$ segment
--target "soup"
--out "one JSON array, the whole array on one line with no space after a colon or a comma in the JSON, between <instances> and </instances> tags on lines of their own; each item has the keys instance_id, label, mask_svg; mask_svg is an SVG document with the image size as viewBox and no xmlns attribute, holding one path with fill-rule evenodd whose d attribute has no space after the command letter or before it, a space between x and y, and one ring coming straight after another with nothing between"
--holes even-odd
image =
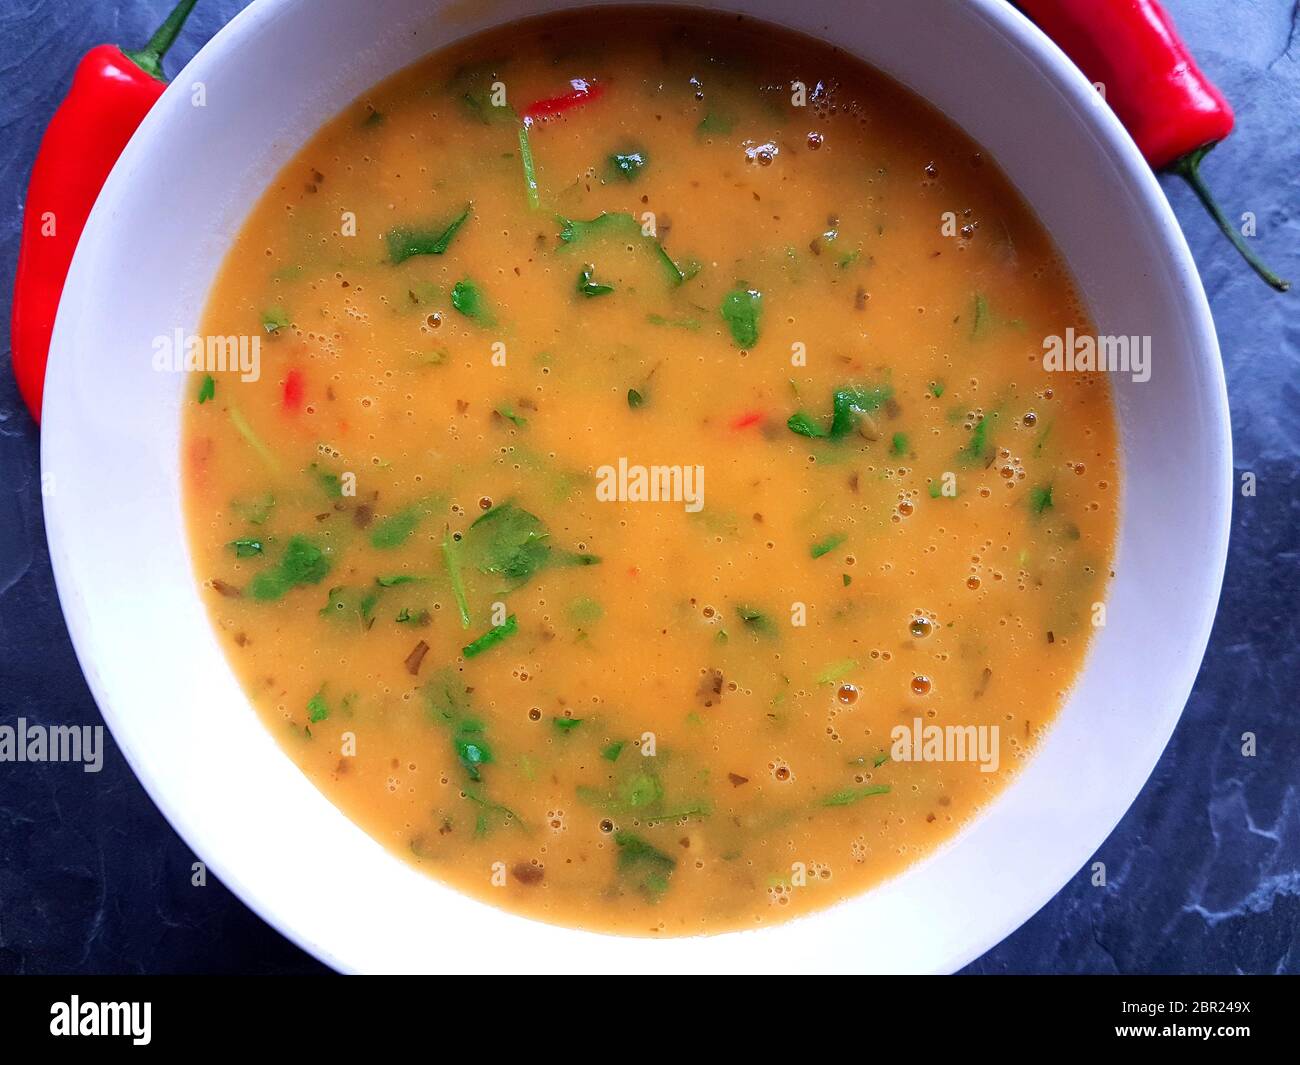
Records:
<instances>
[{"instance_id":1,"label":"soup","mask_svg":"<svg viewBox=\"0 0 1300 1065\"><path fill-rule=\"evenodd\" d=\"M932 850L993 798L1044 735L1081 666L1109 579L1120 475L1112 408L1104 375L1045 369L1042 338L1092 329L1050 239L998 169L967 137L907 91L828 46L744 20L681 12L602 10L537 20L456 45L379 85L320 130L273 182L237 237L208 301L201 334L245 355L242 375L208 362L186 384L184 490L196 572L228 659L269 730L326 796L386 846L439 879L488 902L544 920L617 933L666 936L756 927L858 894Z\"/></svg>"}]
</instances>

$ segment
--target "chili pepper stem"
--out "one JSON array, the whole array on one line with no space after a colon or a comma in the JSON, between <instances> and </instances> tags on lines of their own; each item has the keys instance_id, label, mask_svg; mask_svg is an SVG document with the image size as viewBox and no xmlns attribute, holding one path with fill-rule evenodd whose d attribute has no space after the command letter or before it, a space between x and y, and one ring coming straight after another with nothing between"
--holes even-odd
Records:
<instances>
[{"instance_id":1,"label":"chili pepper stem","mask_svg":"<svg viewBox=\"0 0 1300 1065\"><path fill-rule=\"evenodd\" d=\"M1263 263L1219 206L1200 174L1199 167L1202 160L1217 145L1210 143L1179 158L1167 168L1169 172L1176 174L1186 180L1221 229L1246 261L1262 279L1277 291L1284 292L1290 290L1290 282L1281 278Z\"/></svg>"},{"instance_id":2,"label":"chili pepper stem","mask_svg":"<svg viewBox=\"0 0 1300 1065\"><path fill-rule=\"evenodd\" d=\"M197 0L180 0L171 12L142 49L134 51L125 51L124 55L148 74L161 81L165 81L162 66L162 60L168 50L175 41Z\"/></svg>"}]
</instances>

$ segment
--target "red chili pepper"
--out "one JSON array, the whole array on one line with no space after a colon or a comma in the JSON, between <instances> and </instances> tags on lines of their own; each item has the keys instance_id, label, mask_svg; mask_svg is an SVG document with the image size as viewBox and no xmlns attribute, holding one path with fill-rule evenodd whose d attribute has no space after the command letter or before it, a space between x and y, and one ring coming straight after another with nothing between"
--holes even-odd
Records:
<instances>
[{"instance_id":1,"label":"red chili pepper","mask_svg":"<svg viewBox=\"0 0 1300 1065\"><path fill-rule=\"evenodd\" d=\"M599 97L604 91L603 84L583 79L572 79L572 90L559 96L538 100L524 109L523 116L526 123L533 123L540 119L553 117L570 111Z\"/></svg>"},{"instance_id":2,"label":"red chili pepper","mask_svg":"<svg viewBox=\"0 0 1300 1065\"><path fill-rule=\"evenodd\" d=\"M160 62L180 31L196 0L181 0L142 50L125 53L114 45L99 45L86 54L77 67L69 93L53 116L42 141L29 182L17 268L11 323L12 366L22 396L33 417L39 422L50 339L66 275L87 217L112 167L142 120L166 87Z\"/></svg>"},{"instance_id":3,"label":"red chili pepper","mask_svg":"<svg viewBox=\"0 0 1300 1065\"><path fill-rule=\"evenodd\" d=\"M301 371L297 369L291 369L283 382L282 397L282 403L285 410L295 412L302 408L305 391L305 384L304 377Z\"/></svg>"},{"instance_id":4,"label":"red chili pepper","mask_svg":"<svg viewBox=\"0 0 1300 1065\"><path fill-rule=\"evenodd\" d=\"M1226 99L1195 63L1159 0L1016 0L1020 7L1065 51L1091 81L1101 85L1106 99L1154 169L1176 174L1187 181L1228 238L1261 278L1280 292L1288 290L1291 284L1277 276L1260 260L1216 202L1198 170L1202 159L1234 129L1234 115Z\"/></svg>"},{"instance_id":5,"label":"red chili pepper","mask_svg":"<svg viewBox=\"0 0 1300 1065\"><path fill-rule=\"evenodd\" d=\"M760 423L765 418L765 412L761 410L752 410L741 415L731 422L731 429L739 431Z\"/></svg>"}]
</instances>

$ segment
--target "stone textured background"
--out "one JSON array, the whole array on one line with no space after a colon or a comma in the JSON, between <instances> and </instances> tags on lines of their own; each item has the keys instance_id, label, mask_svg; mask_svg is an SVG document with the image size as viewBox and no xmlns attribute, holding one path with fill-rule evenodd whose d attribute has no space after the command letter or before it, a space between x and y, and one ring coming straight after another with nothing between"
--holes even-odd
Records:
<instances>
[{"instance_id":1,"label":"stone textured background","mask_svg":"<svg viewBox=\"0 0 1300 1065\"><path fill-rule=\"evenodd\" d=\"M1227 370L1237 470L1258 476L1258 496L1237 499L1223 601L1205 662L1181 723L1148 785L1096 857L1108 866L1109 886L1090 887L1086 866L1034 918L967 969L972 972L1300 972L1300 651L1296 620L1300 607L1300 291L1279 297L1251 275L1181 183L1166 178L1166 190L1184 227L1213 305ZM165 822L109 741L104 770L95 776L72 766L0 765L0 972L306 972L323 968L272 930L219 884L190 887L191 853ZM1234 216L1249 209L1258 215L1258 246L1284 275L1300 281L1300 5L1291 0L1166 0L1199 60L1237 108L1238 130L1209 160L1205 171ZM39 493L38 438L9 373L6 323L0 368L0 468L6 500L0 510L0 722L101 723L64 629L46 550ZM77 59L99 41L139 48L170 5L170 0L5 0L0 13L0 320L7 323L26 180L45 123L64 94ZM171 73L243 5L240 0L202 0L167 64ZM1259 736L1259 756L1242 759L1238 739L1245 730Z\"/></svg>"}]
</instances>

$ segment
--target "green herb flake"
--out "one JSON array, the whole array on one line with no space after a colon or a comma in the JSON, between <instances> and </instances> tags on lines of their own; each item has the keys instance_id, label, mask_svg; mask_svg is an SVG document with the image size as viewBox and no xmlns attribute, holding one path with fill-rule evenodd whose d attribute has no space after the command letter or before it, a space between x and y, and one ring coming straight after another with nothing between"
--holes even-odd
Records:
<instances>
[{"instance_id":1,"label":"green herb flake","mask_svg":"<svg viewBox=\"0 0 1300 1065\"><path fill-rule=\"evenodd\" d=\"M827 438L830 434L818 424L808 415L802 412L797 412L787 420L787 427L796 434L812 438Z\"/></svg>"},{"instance_id":2,"label":"green herb flake","mask_svg":"<svg viewBox=\"0 0 1300 1065\"><path fill-rule=\"evenodd\" d=\"M866 787L845 789L834 793L822 799L820 805L830 807L838 807L851 805L866 797L890 793L889 785L871 785Z\"/></svg>"},{"instance_id":3,"label":"green herb flake","mask_svg":"<svg viewBox=\"0 0 1300 1065\"><path fill-rule=\"evenodd\" d=\"M678 328L693 331L699 331L702 326L698 319L687 317L670 318L656 313L647 314L647 320L650 324L662 327Z\"/></svg>"},{"instance_id":4,"label":"green herb flake","mask_svg":"<svg viewBox=\"0 0 1300 1065\"><path fill-rule=\"evenodd\" d=\"M630 809L639 809L656 804L663 798L663 787L656 775L648 771L638 771L622 784L619 790L619 796L624 806Z\"/></svg>"},{"instance_id":5,"label":"green herb flake","mask_svg":"<svg viewBox=\"0 0 1300 1065\"><path fill-rule=\"evenodd\" d=\"M756 634L767 636L773 636L776 632L775 625L767 615L748 605L738 605L735 609L736 614L748 630Z\"/></svg>"},{"instance_id":6,"label":"green herb flake","mask_svg":"<svg viewBox=\"0 0 1300 1065\"><path fill-rule=\"evenodd\" d=\"M478 556L478 566L484 572L501 576L519 584L526 582L549 561L551 550L548 532L539 518L509 502L497 505L472 522L467 538Z\"/></svg>"},{"instance_id":7,"label":"green herb flake","mask_svg":"<svg viewBox=\"0 0 1300 1065\"><path fill-rule=\"evenodd\" d=\"M319 612L319 616L332 620L348 620L356 622L363 629L368 629L372 621L374 610L378 603L380 592L374 589L354 589L343 586L336 586L329 590L327 603Z\"/></svg>"},{"instance_id":8,"label":"green herb flake","mask_svg":"<svg viewBox=\"0 0 1300 1065\"><path fill-rule=\"evenodd\" d=\"M995 412L981 417L972 430L971 437L964 452L967 459L972 462L984 459L989 447L989 432L992 422L998 416Z\"/></svg>"},{"instance_id":9,"label":"green herb flake","mask_svg":"<svg viewBox=\"0 0 1300 1065\"><path fill-rule=\"evenodd\" d=\"M736 123L735 118L727 114L712 112L708 112L696 127L698 134L729 134L734 128Z\"/></svg>"},{"instance_id":10,"label":"green herb flake","mask_svg":"<svg viewBox=\"0 0 1300 1065\"><path fill-rule=\"evenodd\" d=\"M427 513L424 504L414 504L375 523L370 535L370 542L373 547L382 550L392 549L404 543L414 532Z\"/></svg>"},{"instance_id":11,"label":"green herb flake","mask_svg":"<svg viewBox=\"0 0 1300 1065\"><path fill-rule=\"evenodd\" d=\"M323 551L314 543L304 536L293 536L288 542L280 562L274 567L257 574L250 583L249 590L253 598L260 601L276 601L296 587L319 584L330 571L330 561Z\"/></svg>"},{"instance_id":12,"label":"green herb flake","mask_svg":"<svg viewBox=\"0 0 1300 1065\"><path fill-rule=\"evenodd\" d=\"M595 297L610 294L615 291L614 286L594 281L594 265L585 265L580 272L577 284L577 291L588 297Z\"/></svg>"},{"instance_id":13,"label":"green herb flake","mask_svg":"<svg viewBox=\"0 0 1300 1065\"><path fill-rule=\"evenodd\" d=\"M613 741L601 751L601 758L611 762L616 762L625 746L625 741Z\"/></svg>"},{"instance_id":14,"label":"green herb flake","mask_svg":"<svg viewBox=\"0 0 1300 1065\"><path fill-rule=\"evenodd\" d=\"M614 834L614 842L619 849L617 865L619 874L630 878L641 893L653 900L659 898L668 888L670 878L676 866L675 860L640 837L621 829Z\"/></svg>"},{"instance_id":15,"label":"green herb flake","mask_svg":"<svg viewBox=\"0 0 1300 1065\"><path fill-rule=\"evenodd\" d=\"M625 153L615 153L609 156L607 160L609 173L612 178L629 182L634 181L648 162L647 155L639 150Z\"/></svg>"},{"instance_id":16,"label":"green herb flake","mask_svg":"<svg viewBox=\"0 0 1300 1065\"><path fill-rule=\"evenodd\" d=\"M517 616L512 614L502 624L495 626L479 637L463 647L462 652L465 658L472 658L492 648L517 631Z\"/></svg>"},{"instance_id":17,"label":"green herb flake","mask_svg":"<svg viewBox=\"0 0 1300 1065\"><path fill-rule=\"evenodd\" d=\"M261 320L263 328L267 333L276 334L290 325L290 319L287 313L283 308L277 306L268 308L263 312Z\"/></svg>"},{"instance_id":18,"label":"green herb flake","mask_svg":"<svg viewBox=\"0 0 1300 1065\"><path fill-rule=\"evenodd\" d=\"M451 294L451 302L454 309L465 317L484 325L492 325L494 319L479 288L469 279L462 279L454 285Z\"/></svg>"},{"instance_id":19,"label":"green herb flake","mask_svg":"<svg viewBox=\"0 0 1300 1065\"><path fill-rule=\"evenodd\" d=\"M307 471L329 499L343 499L342 480L338 474L312 463Z\"/></svg>"},{"instance_id":20,"label":"green herb flake","mask_svg":"<svg viewBox=\"0 0 1300 1065\"><path fill-rule=\"evenodd\" d=\"M627 395L627 404L630 409L637 409L643 406L645 402L644 394L636 389L629 389Z\"/></svg>"},{"instance_id":21,"label":"green herb flake","mask_svg":"<svg viewBox=\"0 0 1300 1065\"><path fill-rule=\"evenodd\" d=\"M395 265L417 256L444 254L459 230L471 215L472 205L467 204L461 213L443 227L428 230L405 227L398 227L388 231L385 236L390 262Z\"/></svg>"},{"instance_id":22,"label":"green herb flake","mask_svg":"<svg viewBox=\"0 0 1300 1065\"><path fill-rule=\"evenodd\" d=\"M759 336L759 322L762 310L762 295L759 291L742 286L730 291L724 295L720 308L721 316L727 324L735 344L744 349L750 349L757 343Z\"/></svg>"},{"instance_id":23,"label":"green herb flake","mask_svg":"<svg viewBox=\"0 0 1300 1065\"><path fill-rule=\"evenodd\" d=\"M324 689L321 689L310 698L306 706L309 722L316 723L326 719L329 715L329 710L324 697Z\"/></svg>"},{"instance_id":24,"label":"green herb flake","mask_svg":"<svg viewBox=\"0 0 1300 1065\"><path fill-rule=\"evenodd\" d=\"M973 322L971 330L972 338L980 336L986 328L989 322L989 310L987 298L981 293L976 293L973 298Z\"/></svg>"},{"instance_id":25,"label":"green herb flake","mask_svg":"<svg viewBox=\"0 0 1300 1065\"><path fill-rule=\"evenodd\" d=\"M604 616L604 608L597 600L587 597L583 597L574 600L569 606L568 615L572 622L581 626L587 626L599 621Z\"/></svg>"},{"instance_id":26,"label":"green herb flake","mask_svg":"<svg viewBox=\"0 0 1300 1065\"><path fill-rule=\"evenodd\" d=\"M639 242L650 251L661 265L670 284L676 288L698 272L698 265L693 265L684 271L671 257L656 238L645 234L635 217L630 214L605 212L589 220L577 220L556 216L560 226L559 239L562 245L574 245L592 237L606 235Z\"/></svg>"},{"instance_id":27,"label":"green herb flake","mask_svg":"<svg viewBox=\"0 0 1300 1065\"><path fill-rule=\"evenodd\" d=\"M825 667L816 677L816 683L821 685L836 684L859 668L857 660L849 658L834 662Z\"/></svg>"},{"instance_id":28,"label":"green herb flake","mask_svg":"<svg viewBox=\"0 0 1300 1065\"><path fill-rule=\"evenodd\" d=\"M560 732L566 734L571 732L581 725L584 719L579 718L555 717L551 721L555 729Z\"/></svg>"},{"instance_id":29,"label":"green herb flake","mask_svg":"<svg viewBox=\"0 0 1300 1065\"><path fill-rule=\"evenodd\" d=\"M470 616L456 548L458 542L446 528L442 543L442 551L444 562L448 571L449 579L457 604L462 626L466 629L470 623Z\"/></svg>"},{"instance_id":30,"label":"green herb flake","mask_svg":"<svg viewBox=\"0 0 1300 1065\"><path fill-rule=\"evenodd\" d=\"M838 389L832 394L832 415L829 427L824 427L805 412L797 412L788 419L787 426L794 433L816 439L839 440L848 435L856 425L858 416L876 410L889 400L893 389L886 385L870 387L845 386Z\"/></svg>"},{"instance_id":31,"label":"green herb flake","mask_svg":"<svg viewBox=\"0 0 1300 1065\"><path fill-rule=\"evenodd\" d=\"M375 581L380 587L389 588L414 583L427 582L430 578L425 576L404 574L377 576Z\"/></svg>"},{"instance_id":32,"label":"green herb flake","mask_svg":"<svg viewBox=\"0 0 1300 1065\"><path fill-rule=\"evenodd\" d=\"M478 782L482 779L480 767L493 762L493 755L484 738L485 729L481 723L473 720L462 720L454 731L452 740L454 749L458 759L472 781Z\"/></svg>"},{"instance_id":33,"label":"green herb flake","mask_svg":"<svg viewBox=\"0 0 1300 1065\"><path fill-rule=\"evenodd\" d=\"M269 492L252 500L236 500L232 502L232 508L243 520L255 525L262 525L268 520L276 502L273 494Z\"/></svg>"},{"instance_id":34,"label":"green herb flake","mask_svg":"<svg viewBox=\"0 0 1300 1065\"><path fill-rule=\"evenodd\" d=\"M258 539L243 538L232 541L228 545L239 559L259 556L264 552L264 542Z\"/></svg>"},{"instance_id":35,"label":"green herb flake","mask_svg":"<svg viewBox=\"0 0 1300 1065\"><path fill-rule=\"evenodd\" d=\"M898 458L906 455L908 451L908 438L906 434L901 432L897 432L892 435L890 449L890 453Z\"/></svg>"},{"instance_id":36,"label":"green herb flake","mask_svg":"<svg viewBox=\"0 0 1300 1065\"><path fill-rule=\"evenodd\" d=\"M559 239L562 244L576 244L590 237L607 233L626 236L640 235L640 227L633 216L627 213L605 212L589 220L582 220L559 217L560 228Z\"/></svg>"},{"instance_id":37,"label":"green herb flake","mask_svg":"<svg viewBox=\"0 0 1300 1065\"><path fill-rule=\"evenodd\" d=\"M215 378L210 374L205 374L199 385L196 398L198 404L202 405L215 397Z\"/></svg>"},{"instance_id":38,"label":"green herb flake","mask_svg":"<svg viewBox=\"0 0 1300 1065\"><path fill-rule=\"evenodd\" d=\"M1029 497L1030 509L1036 516L1040 516L1047 510L1053 508L1053 490L1051 485L1034 487L1030 490Z\"/></svg>"},{"instance_id":39,"label":"green herb flake","mask_svg":"<svg viewBox=\"0 0 1300 1065\"><path fill-rule=\"evenodd\" d=\"M484 723L473 717L468 694L456 672L449 667L443 667L433 675L423 689L427 711L435 722L451 728L453 749L471 781L478 782L482 779L481 767L494 762L493 754L486 740ZM486 805L486 801L477 795L468 795L473 801Z\"/></svg>"},{"instance_id":40,"label":"green herb flake","mask_svg":"<svg viewBox=\"0 0 1300 1065\"><path fill-rule=\"evenodd\" d=\"M847 534L835 533L813 544L810 549L811 558L817 559L827 554L845 542Z\"/></svg>"}]
</instances>

